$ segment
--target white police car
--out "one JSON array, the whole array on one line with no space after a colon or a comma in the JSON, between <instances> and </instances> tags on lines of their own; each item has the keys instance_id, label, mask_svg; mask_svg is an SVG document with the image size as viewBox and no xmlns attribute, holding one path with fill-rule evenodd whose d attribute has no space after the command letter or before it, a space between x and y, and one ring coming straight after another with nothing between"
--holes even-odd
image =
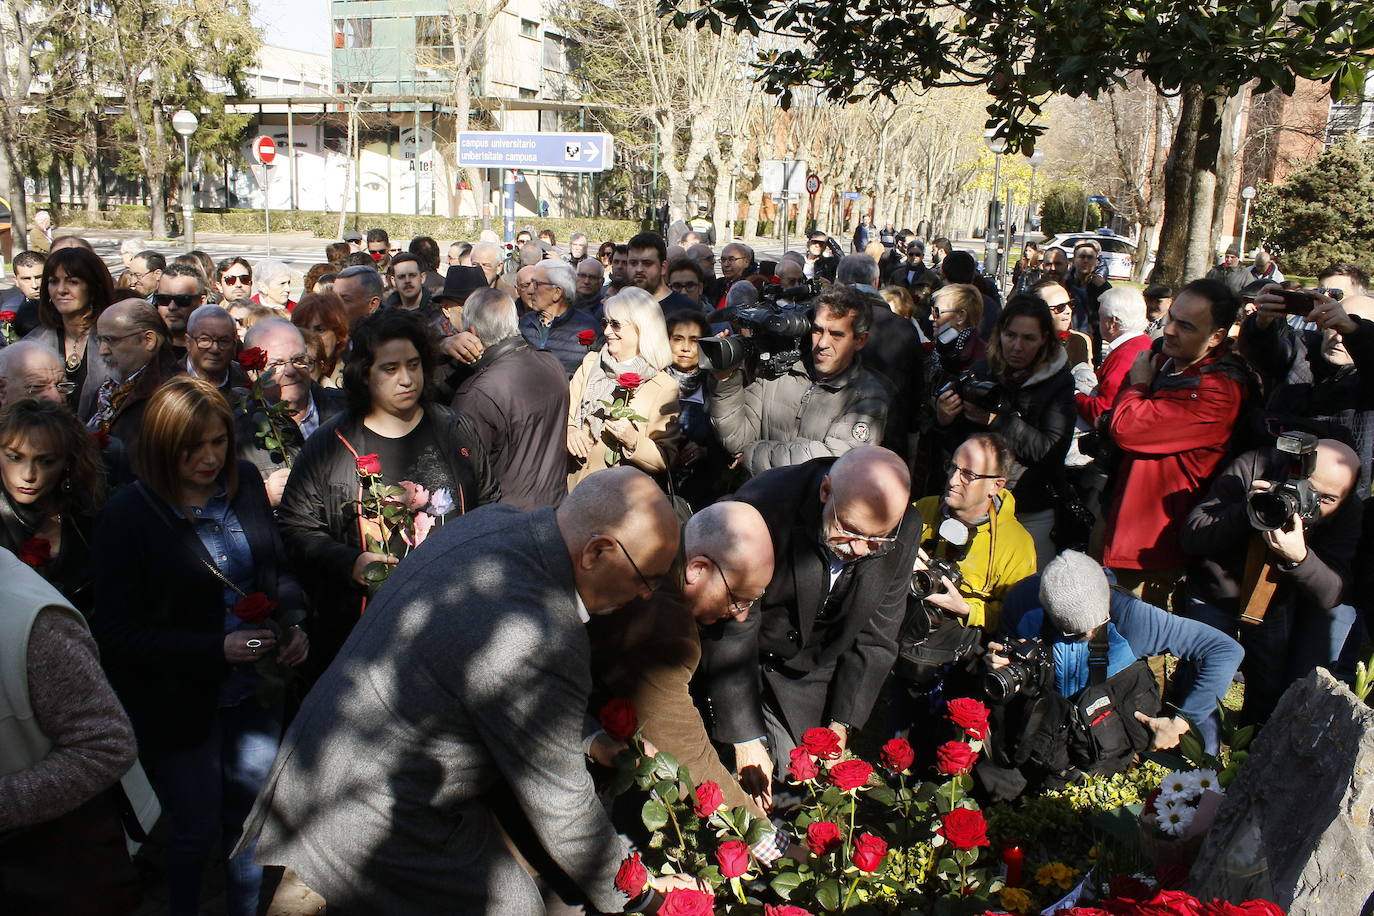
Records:
<instances>
[{"instance_id":1,"label":"white police car","mask_svg":"<svg viewBox=\"0 0 1374 916\"><path fill-rule=\"evenodd\" d=\"M1061 233L1040 244L1042 253L1052 247L1062 248L1071 260L1074 247L1081 241L1090 240L1101 246L1101 262L1106 268L1108 278L1114 280L1129 280L1132 275L1136 245L1128 239L1105 229L1085 232Z\"/></svg>"}]
</instances>

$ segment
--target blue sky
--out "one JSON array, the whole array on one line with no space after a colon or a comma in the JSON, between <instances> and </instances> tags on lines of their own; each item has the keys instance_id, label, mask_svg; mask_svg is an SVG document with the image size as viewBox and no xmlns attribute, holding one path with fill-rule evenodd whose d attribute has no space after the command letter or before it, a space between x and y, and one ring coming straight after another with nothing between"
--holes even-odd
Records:
<instances>
[{"instance_id":1,"label":"blue sky","mask_svg":"<svg viewBox=\"0 0 1374 916\"><path fill-rule=\"evenodd\" d=\"M254 22L264 28L264 43L305 51L323 54L329 53L329 0L253 0Z\"/></svg>"}]
</instances>

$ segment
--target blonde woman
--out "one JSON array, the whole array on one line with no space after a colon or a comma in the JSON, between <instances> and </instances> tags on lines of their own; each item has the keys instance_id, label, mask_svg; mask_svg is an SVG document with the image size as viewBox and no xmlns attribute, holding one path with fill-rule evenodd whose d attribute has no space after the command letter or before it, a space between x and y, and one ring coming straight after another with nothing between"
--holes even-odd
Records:
<instances>
[{"instance_id":1,"label":"blonde woman","mask_svg":"<svg viewBox=\"0 0 1374 916\"><path fill-rule=\"evenodd\" d=\"M589 474L622 462L652 474L664 471L673 460L678 436L679 391L677 381L666 370L673 360L662 309L649 293L632 286L606 300L602 323L605 346L600 350L590 350L571 378L567 446L570 457L569 490ZM642 420L612 417L606 405L629 393L626 405Z\"/></svg>"}]
</instances>

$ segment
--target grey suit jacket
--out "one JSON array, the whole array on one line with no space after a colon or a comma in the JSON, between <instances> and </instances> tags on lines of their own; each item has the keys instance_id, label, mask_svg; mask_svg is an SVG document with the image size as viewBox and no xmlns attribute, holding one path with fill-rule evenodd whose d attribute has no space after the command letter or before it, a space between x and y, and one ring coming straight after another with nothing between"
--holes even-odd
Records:
<instances>
[{"instance_id":1,"label":"grey suit jacket","mask_svg":"<svg viewBox=\"0 0 1374 916\"><path fill-rule=\"evenodd\" d=\"M480 795L503 777L556 862L602 911L617 912L626 902L613 885L615 872L628 850L600 808L583 759L583 723L591 684L589 639L575 603L572 567L550 508L523 514L510 506L488 505L448 523L403 561L355 627L336 659L311 691L286 735L269 778L245 826L242 846L258 835L257 861L291 866L332 905L351 913L515 913L534 886L503 847Z\"/></svg>"}]
</instances>

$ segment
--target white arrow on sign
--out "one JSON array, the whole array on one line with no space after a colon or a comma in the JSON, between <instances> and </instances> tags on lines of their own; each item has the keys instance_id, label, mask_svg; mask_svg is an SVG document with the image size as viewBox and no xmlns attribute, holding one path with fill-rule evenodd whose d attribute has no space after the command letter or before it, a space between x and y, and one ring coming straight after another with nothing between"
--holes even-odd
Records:
<instances>
[{"instance_id":1,"label":"white arrow on sign","mask_svg":"<svg viewBox=\"0 0 1374 916\"><path fill-rule=\"evenodd\" d=\"M592 161L599 156L601 151L591 140L586 142L586 148L583 152L583 158L588 162Z\"/></svg>"}]
</instances>

